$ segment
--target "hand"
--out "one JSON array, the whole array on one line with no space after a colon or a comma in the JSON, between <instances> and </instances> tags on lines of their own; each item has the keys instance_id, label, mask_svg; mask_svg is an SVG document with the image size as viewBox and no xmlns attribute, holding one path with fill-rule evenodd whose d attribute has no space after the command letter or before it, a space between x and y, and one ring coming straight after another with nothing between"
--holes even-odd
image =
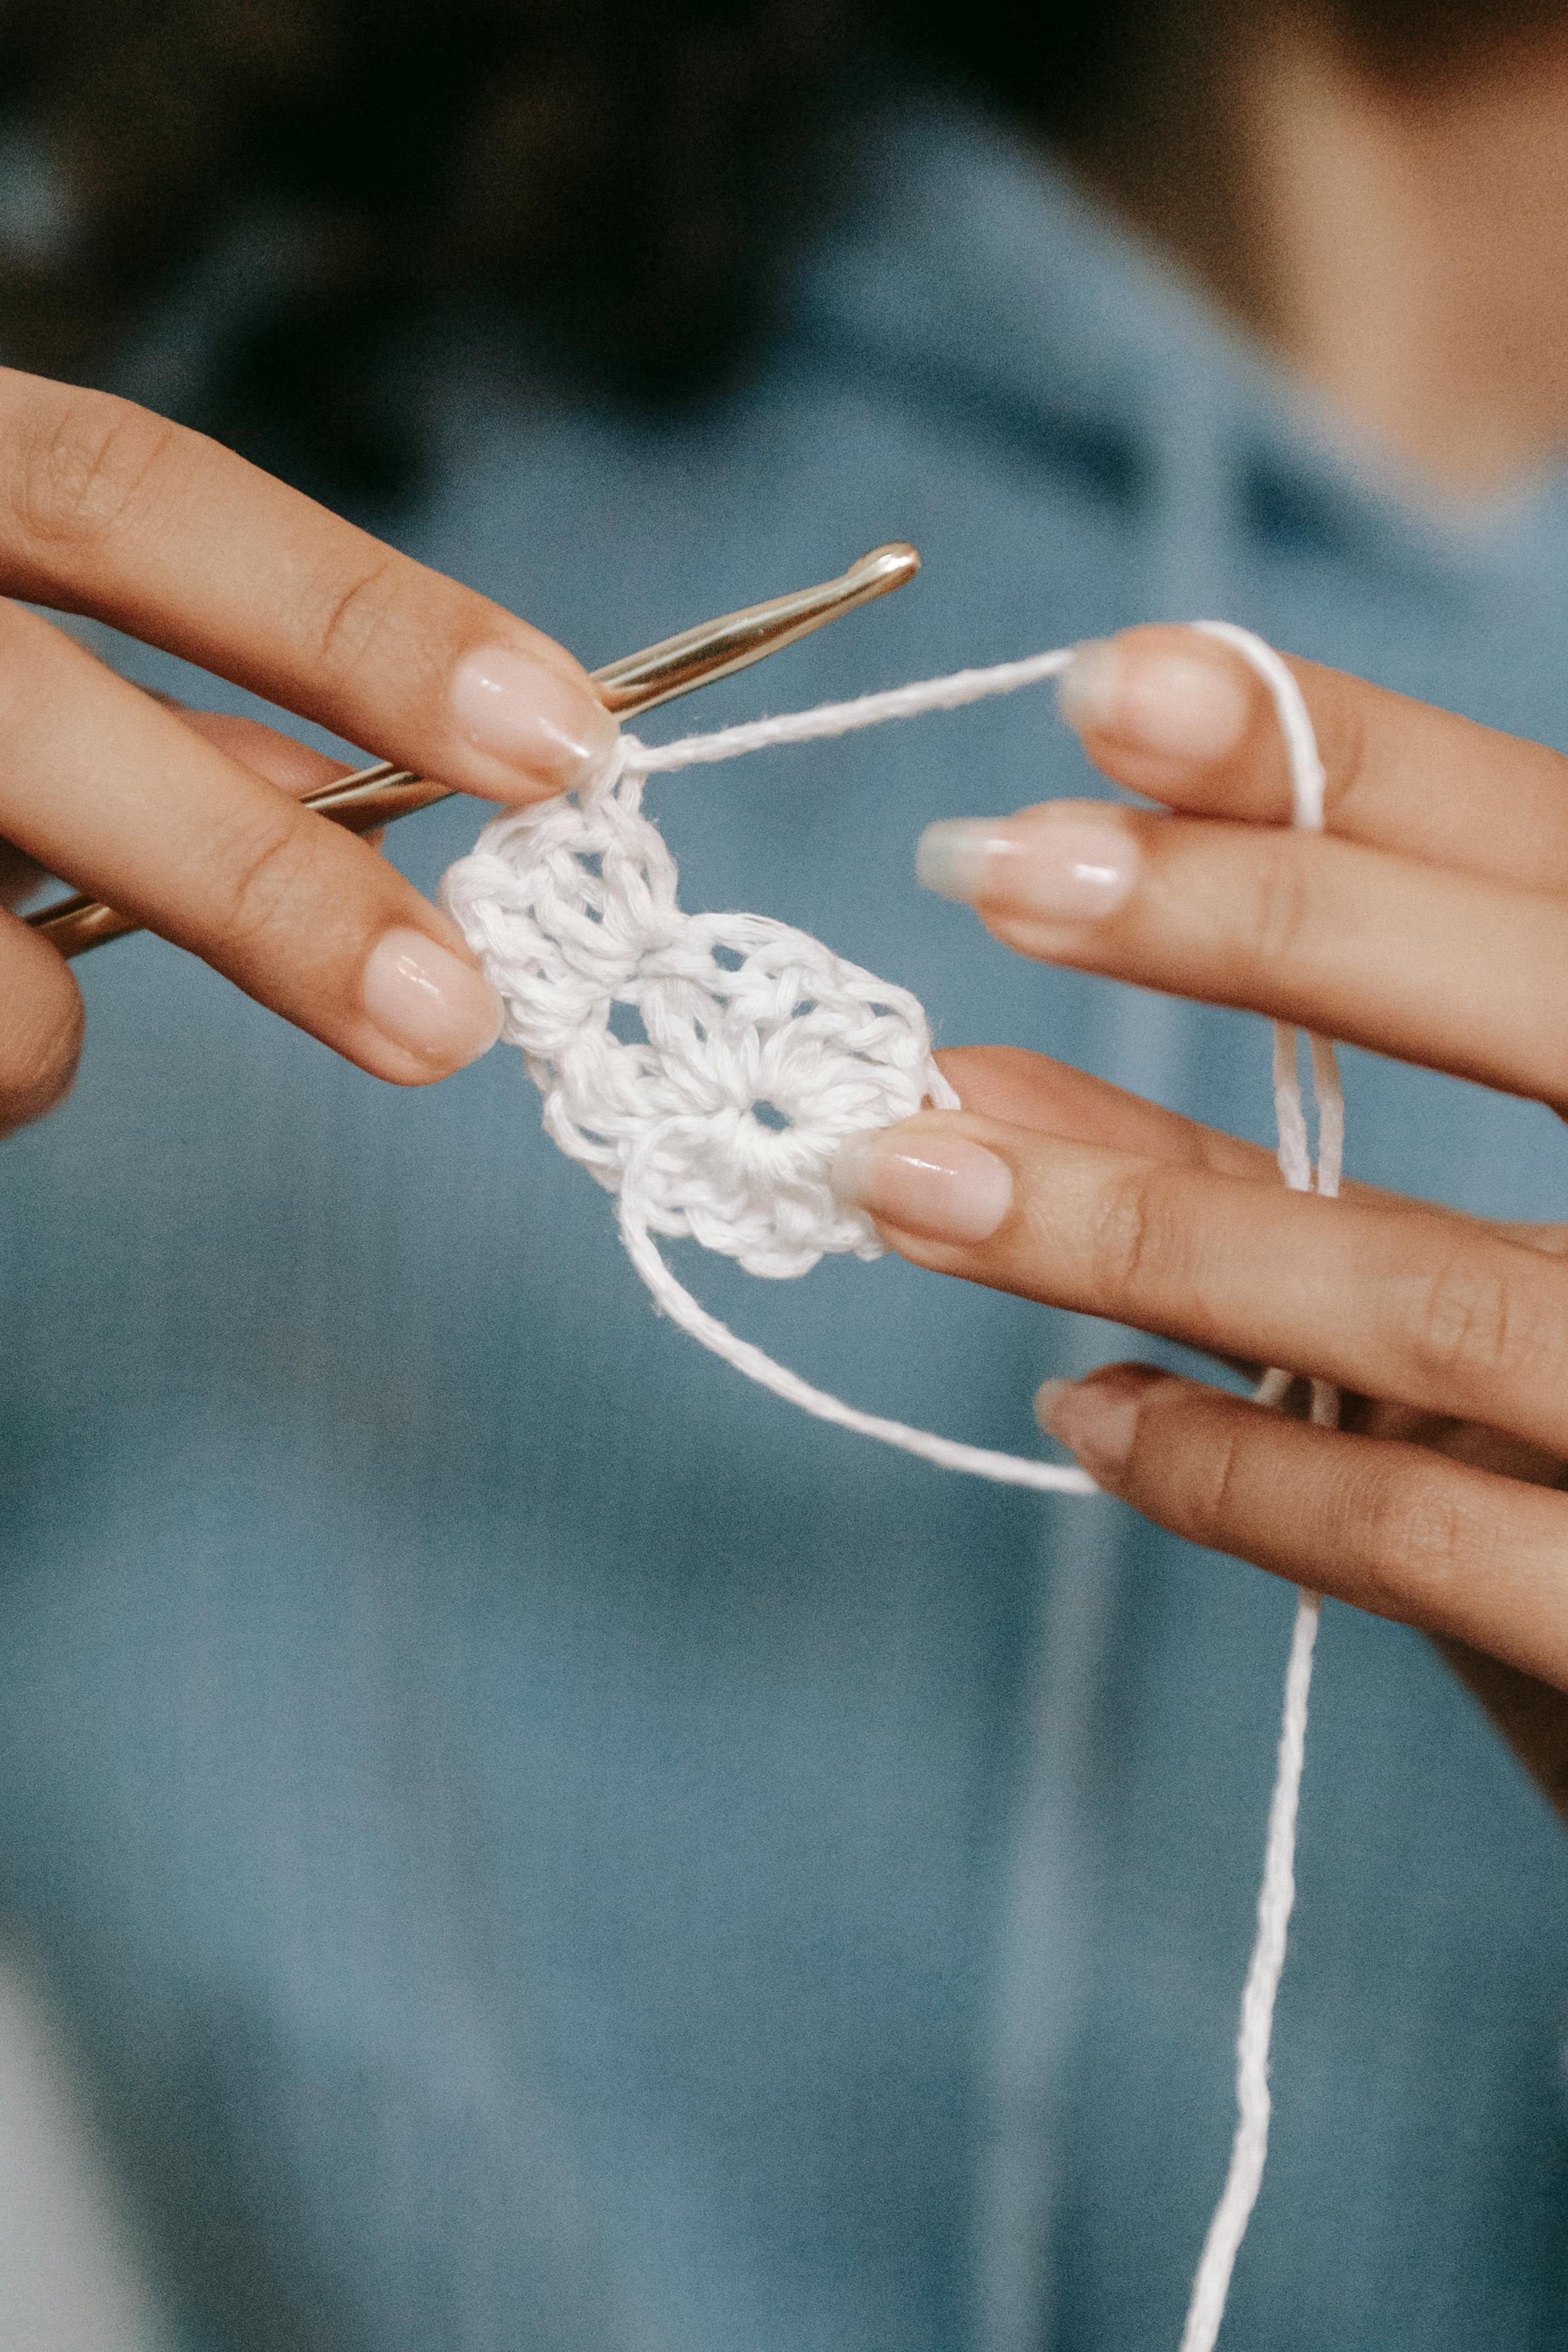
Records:
<instances>
[{"instance_id":1,"label":"hand","mask_svg":"<svg viewBox=\"0 0 1568 2352\"><path fill-rule=\"evenodd\" d=\"M525 801L569 787L603 762L616 731L584 674L563 649L492 604L391 550L210 442L120 401L0 370L0 584L9 596L93 616L174 652L409 767L492 800ZM37 614L0 602L0 880L10 887L41 866L195 951L255 997L377 1076L420 1085L466 1063L494 1041L500 1008L456 927L366 845L293 800L340 770L250 721L188 719L119 678ZM69 1085L81 1035L81 1001L62 959L13 914L0 910L0 1129L38 1115Z\"/></svg>"},{"instance_id":2,"label":"hand","mask_svg":"<svg viewBox=\"0 0 1568 2352\"><path fill-rule=\"evenodd\" d=\"M1102 1485L1177 1532L1523 1670L1471 1669L1512 1716L1541 1714L1522 1677L1568 1689L1568 1499L1557 1492L1568 1437L1568 1232L1492 1224L1352 1186L1338 1202L1285 1192L1270 1156L1032 1055L983 1049L942 1057L964 1108L925 1115L848 1148L837 1181L914 1263L1179 1339L1232 1361L1284 1365L1348 1391L1346 1428L1330 1433L1194 1381L1124 1366L1042 1391L1042 1417ZM1100 768L1177 814L1056 803L1004 821L933 826L921 845L921 877L975 906L994 934L1022 953L1262 1013L1561 1107L1568 1097L1568 760L1307 664L1292 664L1313 716L1328 775L1327 835L1292 833L1283 755L1268 693L1234 653L1190 632L1159 628L1083 650L1064 684L1063 706Z\"/></svg>"}]
</instances>

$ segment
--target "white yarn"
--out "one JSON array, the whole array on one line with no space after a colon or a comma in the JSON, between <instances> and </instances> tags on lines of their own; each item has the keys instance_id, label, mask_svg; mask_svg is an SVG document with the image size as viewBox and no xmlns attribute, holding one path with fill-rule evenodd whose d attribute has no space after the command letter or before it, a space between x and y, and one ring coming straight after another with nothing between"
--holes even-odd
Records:
<instances>
[{"instance_id":1,"label":"white yarn","mask_svg":"<svg viewBox=\"0 0 1568 2352\"><path fill-rule=\"evenodd\" d=\"M1072 659L1072 647L1051 650L1011 663L965 671L803 711L742 724L709 734L679 739L664 746L652 748L634 743L636 762L643 773L666 772L695 764L718 761L772 746L840 736L892 720L959 707L1047 680L1060 674Z\"/></svg>"},{"instance_id":2,"label":"white yarn","mask_svg":"<svg viewBox=\"0 0 1568 2352\"><path fill-rule=\"evenodd\" d=\"M1295 1893L1294 1864L1298 1813L1314 1648L1321 1613L1321 1598L1305 1591L1299 1594L1288 1664L1275 1780L1269 1808L1263 1879L1258 1904L1258 1928L1244 1990L1237 2041L1237 2119L1226 2179L1207 2231L1182 2336L1180 2352L1213 2352L1222 2326L1234 2265L1262 2183L1270 2119L1269 2058L1273 2018Z\"/></svg>"},{"instance_id":3,"label":"white yarn","mask_svg":"<svg viewBox=\"0 0 1568 2352\"><path fill-rule=\"evenodd\" d=\"M616 782L581 801L558 799L490 824L474 855L450 869L444 894L507 1004L505 1037L523 1049L552 1139L620 1200L629 1226L696 1238L763 1276L796 1277L831 1251L876 1257L883 1248L868 1218L840 1204L826 1181L833 1152L844 1139L909 1117L928 1098L951 1108L958 1098L932 1065L924 1015L910 994L840 959L816 940L764 916L686 913L678 906L676 865L658 832L641 813L642 748L629 738ZM626 1008L622 1034L612 1024L616 1007Z\"/></svg>"},{"instance_id":4,"label":"white yarn","mask_svg":"<svg viewBox=\"0 0 1568 2352\"><path fill-rule=\"evenodd\" d=\"M1035 684L1065 668L1070 648L652 748L623 734L618 763L592 792L499 817L446 877L442 895L506 1003L503 1035L523 1050L552 1138L618 1198L621 1234L639 1275L670 1318L735 1368L805 1411L949 1468L1039 1490L1088 1495L1098 1490L1081 1469L975 1447L862 1412L810 1385L706 1312L669 1271L650 1235L692 1236L765 1276L801 1276L830 1252L876 1258L884 1247L868 1217L838 1202L827 1174L841 1142L958 1098L933 1059L925 1013L913 996L838 957L811 936L756 914L688 914L678 905L675 860L640 806L645 777L784 743L836 734ZM616 1006L643 1034L616 1034Z\"/></svg>"},{"instance_id":5,"label":"white yarn","mask_svg":"<svg viewBox=\"0 0 1568 2352\"><path fill-rule=\"evenodd\" d=\"M1269 2067L1272 2024L1294 1902L1297 1824L1313 1656L1321 1605L1320 1596L1305 1590L1298 1592L1258 1909L1258 1928L1244 1990L1237 2047L1237 2123L1226 2179L1206 2234L1181 2341L1180 2352L1213 2352L1222 2326L1233 2270L1263 2179L1271 2110ZM1269 687L1287 751L1295 827L1311 832L1323 829L1325 779L1310 716L1291 672L1271 646L1228 623L1196 625L1244 655ZM1279 1164L1288 1188L1311 1190L1313 1172L1299 1074L1300 1034L1288 1024L1274 1024L1273 1072ZM1314 1034L1310 1039L1313 1094L1318 1111L1317 1189L1326 1197L1338 1196L1342 1161L1344 1107L1333 1045ZM1330 1427L1338 1420L1338 1397L1331 1385L1312 1383L1311 1418ZM1255 1392L1258 1402L1283 1404L1292 1376L1283 1369L1267 1371Z\"/></svg>"},{"instance_id":6,"label":"white yarn","mask_svg":"<svg viewBox=\"0 0 1568 2352\"><path fill-rule=\"evenodd\" d=\"M950 1468L1040 1490L1097 1492L1083 1471L964 1444L861 1412L809 1384L707 1313L668 1270L652 1235L691 1236L764 1276L795 1277L832 1252L874 1259L884 1248L868 1218L837 1202L827 1173L843 1140L959 1099L933 1060L925 1013L914 997L840 958L812 937L770 919L744 913L689 915L678 906L675 860L640 805L646 777L957 706L1047 680L1068 667L1071 647L651 747L624 733L616 764L590 792L498 817L444 879L443 897L505 1003L504 1037L522 1049L552 1138L617 1198L621 1236L640 1277L669 1318L735 1369L809 1413ZM1294 1849L1319 1598L1301 1591L1293 1632L1258 1911L1237 2036L1237 2121L1226 2181L1205 2237L1180 2352L1214 2352L1234 2265L1262 2179L1269 2124L1268 2049L1294 1894ZM1240 654L1269 686L1286 747L1296 826L1321 830L1325 781L1309 714L1289 669L1263 640L1227 623L1195 625ZM1294 1191L1313 1186L1295 1029L1275 1024L1274 1087L1281 1173ZM1312 1035L1310 1055L1318 1118L1317 1190L1339 1192L1344 1107L1331 1043ZM1338 1414L1334 1391L1313 1383L1312 1420L1331 1426ZM1266 1373L1257 1401L1282 1404L1291 1376Z\"/></svg>"}]
</instances>

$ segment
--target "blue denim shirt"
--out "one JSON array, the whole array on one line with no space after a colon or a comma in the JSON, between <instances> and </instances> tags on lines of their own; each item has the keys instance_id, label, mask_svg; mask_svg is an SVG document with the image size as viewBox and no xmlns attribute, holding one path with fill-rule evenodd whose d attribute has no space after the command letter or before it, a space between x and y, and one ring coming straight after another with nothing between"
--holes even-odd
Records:
<instances>
[{"instance_id":1,"label":"blue denim shirt","mask_svg":"<svg viewBox=\"0 0 1568 2352\"><path fill-rule=\"evenodd\" d=\"M1251 1922L1291 1596L1261 1575L1157 1536L1114 1502L1050 1501L959 1479L795 1415L658 1321L618 1247L606 1199L546 1142L519 1059L506 1050L426 1095L379 1087L152 939L84 964L91 1040L74 1098L0 1157L0 1895L5 1925L40 1957L79 2042L181 2341L198 2352L1114 2352L1173 2342L1231 2131L1230 2047ZM402 542L555 631L592 663L906 535L926 557L919 585L681 711L679 726L791 706L1166 616L1228 615L1288 646L1551 741L1568 741L1568 520L1559 488L1461 527L1426 520L1331 422L1306 412L1142 254L987 123L914 102L879 127L870 194L804 265L778 343L743 390L674 422L541 401L498 331L418 345L440 463ZM1298 1917L1277 2034L1275 2148L1226 2326L1229 2352L1519 2352L1568 2343L1563 2036L1568 1989L1568 1862L1548 1811L1422 1639L1331 1606L1309 1749ZM1019 961L913 885L910 849L925 821L1096 788L1040 695L661 782L648 796L681 864L684 902L772 912L921 993L939 1038L1033 1045L1245 1133L1268 1132L1263 1024ZM881 1261L773 1286L678 1244L681 1276L740 1332L856 1403L990 1445L1028 1447L1033 1384L1126 1349L1121 1335ZM1480 1210L1560 1214L1568 1152L1548 1112L1350 1054L1352 1171ZM468 803L411 823L392 850L426 887L479 826ZM118 647L132 674L179 690L179 665ZM179 340L144 354L140 389L158 399Z\"/></svg>"}]
</instances>

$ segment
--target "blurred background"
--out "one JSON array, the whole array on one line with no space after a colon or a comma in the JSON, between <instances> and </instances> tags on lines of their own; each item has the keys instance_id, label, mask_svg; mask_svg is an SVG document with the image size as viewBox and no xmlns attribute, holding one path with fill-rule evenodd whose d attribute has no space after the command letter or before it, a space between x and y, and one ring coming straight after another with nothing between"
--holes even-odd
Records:
<instances>
[{"instance_id":1,"label":"blurred background","mask_svg":"<svg viewBox=\"0 0 1568 2352\"><path fill-rule=\"evenodd\" d=\"M1035 1512L822 1446L654 1326L591 1192L550 1157L499 1057L419 1101L394 1100L146 940L91 960L89 1058L71 1105L5 1150L0 1197L0 2339L5 2352L1103 2352L1171 2341L1229 2136L1228 2055L1252 1905L1289 1596L1133 1527ZM1568 591L1568 10L1542 0L0 0L0 356L129 395L205 430L604 659L907 535L927 557L921 587L768 667L769 708L1202 610L1501 725L1568 745L1561 618ZM1557 1825L1425 1644L1331 1613L1276 2080L1289 2087L1226 2341L1233 2352L1547 2352L1568 2342L1568 1883ZM921 821L1092 788L1064 736L1021 706L885 746L798 753L784 785L668 804L689 901L764 907L921 991L942 1035L1037 1043L1240 1131L1264 1131L1267 1055L1249 1024L1017 967L914 893L907 851ZM1026 1444L1032 1381L1105 1356L1116 1336L880 1267L865 1289L693 1278L708 1301L808 1376L877 1409L994 1445ZM1543 1113L1350 1057L1356 1172L1500 1214L1561 1213L1561 1155ZM83 624L125 674L200 702L247 698ZM426 887L475 829L460 807L391 845ZM760 707L754 680L703 698L704 722Z\"/></svg>"}]
</instances>

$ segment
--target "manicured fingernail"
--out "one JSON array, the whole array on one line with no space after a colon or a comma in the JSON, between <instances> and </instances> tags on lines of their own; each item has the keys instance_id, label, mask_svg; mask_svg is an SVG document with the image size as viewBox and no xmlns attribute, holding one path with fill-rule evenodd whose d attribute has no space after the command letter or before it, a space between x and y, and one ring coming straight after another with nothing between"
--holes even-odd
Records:
<instances>
[{"instance_id":1,"label":"manicured fingernail","mask_svg":"<svg viewBox=\"0 0 1568 2352\"><path fill-rule=\"evenodd\" d=\"M552 793L589 783L603 771L619 734L616 722L584 681L581 684L566 672L515 648L497 646L469 653L455 674L451 688L453 710L459 730L473 747Z\"/></svg>"},{"instance_id":2,"label":"manicured fingernail","mask_svg":"<svg viewBox=\"0 0 1568 2352\"><path fill-rule=\"evenodd\" d=\"M478 1058L497 1040L504 1013L500 999L483 973L425 934L409 928L386 932L367 960L363 975L362 998L365 1013L387 1038L437 1068L454 1070Z\"/></svg>"},{"instance_id":3,"label":"manicured fingernail","mask_svg":"<svg viewBox=\"0 0 1568 2352\"><path fill-rule=\"evenodd\" d=\"M1239 745L1250 713L1246 687L1222 652L1194 643L1191 652L1167 646L1144 648L1110 639L1089 641L1077 647L1058 683L1058 706L1065 719L1079 733L1108 737L1132 750L1184 762L1205 763L1223 759Z\"/></svg>"},{"instance_id":4,"label":"manicured fingernail","mask_svg":"<svg viewBox=\"0 0 1568 2352\"><path fill-rule=\"evenodd\" d=\"M925 887L951 898L1004 908L1053 920L1074 922L1103 919L1124 902L1138 877L1138 846L1132 833L1118 818L1074 804L1027 822L966 819L939 822L926 828L917 846L917 877Z\"/></svg>"},{"instance_id":5,"label":"manicured fingernail","mask_svg":"<svg viewBox=\"0 0 1568 2352\"><path fill-rule=\"evenodd\" d=\"M960 1244L981 1242L995 1232L1012 1205L1013 1181L1007 1164L984 1148L963 1138L942 1133L910 1138L886 1131L850 1138L838 1150L829 1174L837 1198L879 1220L926 1239Z\"/></svg>"},{"instance_id":6,"label":"manicured fingernail","mask_svg":"<svg viewBox=\"0 0 1568 2352\"><path fill-rule=\"evenodd\" d=\"M1041 1385L1035 1398L1035 1414L1042 1429L1066 1445L1097 1481L1111 1486L1125 1468L1131 1454L1139 1417L1150 1389L1164 1377L1146 1368L1117 1367L1081 1381L1048 1381Z\"/></svg>"}]
</instances>

